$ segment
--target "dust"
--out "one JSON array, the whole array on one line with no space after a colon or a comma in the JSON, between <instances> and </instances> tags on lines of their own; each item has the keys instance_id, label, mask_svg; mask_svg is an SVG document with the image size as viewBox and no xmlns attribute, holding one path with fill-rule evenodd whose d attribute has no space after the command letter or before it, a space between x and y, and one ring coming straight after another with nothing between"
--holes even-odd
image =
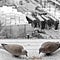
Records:
<instances>
[{"instance_id":1,"label":"dust","mask_svg":"<svg viewBox=\"0 0 60 60\"><path fill-rule=\"evenodd\" d=\"M39 57L33 56L32 60L42 60L42 57Z\"/></svg>"}]
</instances>

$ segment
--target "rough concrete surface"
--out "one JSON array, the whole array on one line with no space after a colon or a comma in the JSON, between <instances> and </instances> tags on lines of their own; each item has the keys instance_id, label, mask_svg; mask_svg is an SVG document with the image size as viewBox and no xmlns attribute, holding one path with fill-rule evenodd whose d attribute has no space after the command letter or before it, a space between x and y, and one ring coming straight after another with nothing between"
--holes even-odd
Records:
<instances>
[{"instance_id":1,"label":"rough concrete surface","mask_svg":"<svg viewBox=\"0 0 60 60\"><path fill-rule=\"evenodd\" d=\"M46 42L47 41L57 41L58 42L60 40L44 40L46 39L42 40L41 39L39 40L25 40L19 39L21 40L14 39L16 40L13 39L11 40L0 40L0 43L15 44L19 44L24 46L24 50L25 48L28 52L28 57L24 56L19 56L21 57L17 58L13 56L9 53L6 51L2 49L0 49L0 60L60 60L60 49L59 49L50 56L46 56L46 55L42 53L39 55L39 49L42 43Z\"/></svg>"}]
</instances>

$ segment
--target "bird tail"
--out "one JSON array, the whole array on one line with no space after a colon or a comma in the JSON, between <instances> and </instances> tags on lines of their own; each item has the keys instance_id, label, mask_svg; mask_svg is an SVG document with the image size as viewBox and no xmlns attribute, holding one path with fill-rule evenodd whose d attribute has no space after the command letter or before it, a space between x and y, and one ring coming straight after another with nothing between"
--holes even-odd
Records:
<instances>
[{"instance_id":1,"label":"bird tail","mask_svg":"<svg viewBox=\"0 0 60 60\"><path fill-rule=\"evenodd\" d=\"M60 47L60 43L58 42L57 41L58 47L59 49Z\"/></svg>"},{"instance_id":2,"label":"bird tail","mask_svg":"<svg viewBox=\"0 0 60 60\"><path fill-rule=\"evenodd\" d=\"M59 49L60 47L60 42L59 44Z\"/></svg>"}]
</instances>

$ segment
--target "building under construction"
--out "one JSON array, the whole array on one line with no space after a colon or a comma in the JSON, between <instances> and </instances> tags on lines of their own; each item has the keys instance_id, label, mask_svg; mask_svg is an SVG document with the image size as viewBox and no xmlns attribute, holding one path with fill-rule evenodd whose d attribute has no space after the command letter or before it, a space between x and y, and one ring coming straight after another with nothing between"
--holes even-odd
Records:
<instances>
[{"instance_id":1,"label":"building under construction","mask_svg":"<svg viewBox=\"0 0 60 60\"><path fill-rule=\"evenodd\" d=\"M0 39L7 39L5 38L12 39L10 38L17 39L59 39L60 37L60 33L59 35L60 29L60 13L59 15L60 11L60 1L58 0L0 0Z\"/></svg>"}]
</instances>

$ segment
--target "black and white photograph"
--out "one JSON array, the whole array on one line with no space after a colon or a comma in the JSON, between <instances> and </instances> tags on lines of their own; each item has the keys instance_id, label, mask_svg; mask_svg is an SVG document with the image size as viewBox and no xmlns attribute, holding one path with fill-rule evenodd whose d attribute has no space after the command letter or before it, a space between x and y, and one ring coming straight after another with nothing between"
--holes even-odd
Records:
<instances>
[{"instance_id":1,"label":"black and white photograph","mask_svg":"<svg viewBox=\"0 0 60 60\"><path fill-rule=\"evenodd\" d=\"M60 0L0 0L0 60L60 60Z\"/></svg>"}]
</instances>

